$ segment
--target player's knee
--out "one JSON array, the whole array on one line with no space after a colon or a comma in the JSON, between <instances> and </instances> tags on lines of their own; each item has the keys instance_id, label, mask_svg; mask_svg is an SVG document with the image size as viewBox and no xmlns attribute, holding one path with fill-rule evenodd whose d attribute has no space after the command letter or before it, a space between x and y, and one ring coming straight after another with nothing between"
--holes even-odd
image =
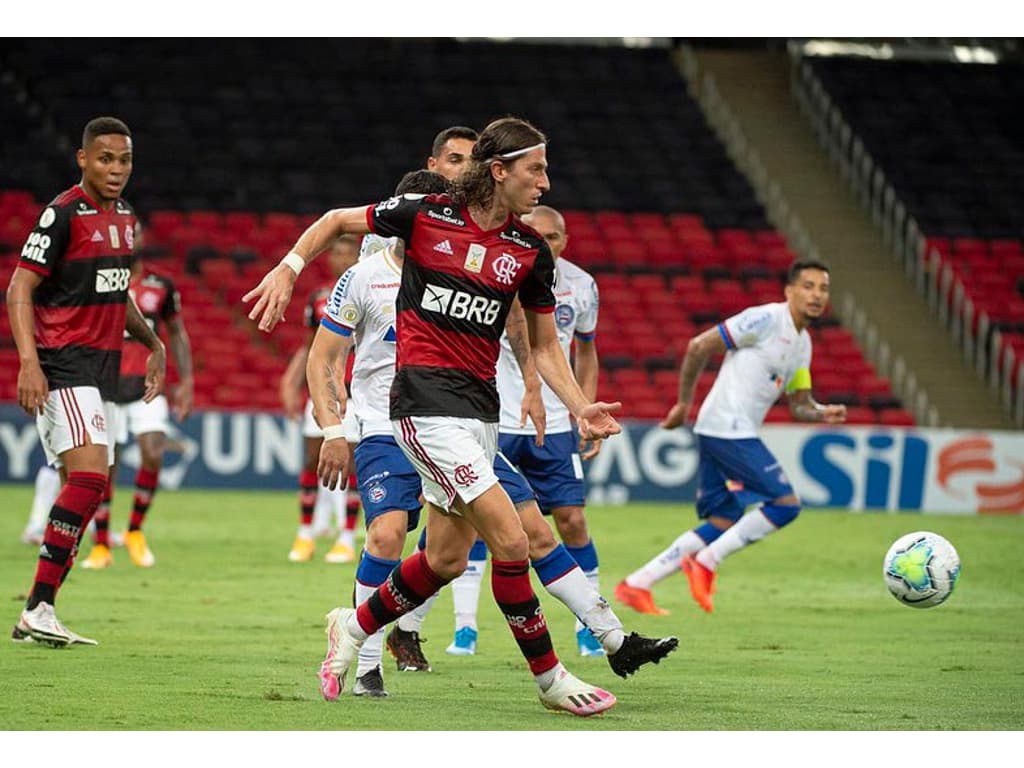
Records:
<instances>
[{"instance_id":1,"label":"player's knee","mask_svg":"<svg viewBox=\"0 0 1024 768\"><path fill-rule=\"evenodd\" d=\"M486 541L494 559L501 560L525 560L529 558L530 544L529 539L525 531L520 526L518 530L511 528L493 533Z\"/></svg>"},{"instance_id":2,"label":"player's knee","mask_svg":"<svg viewBox=\"0 0 1024 768\"><path fill-rule=\"evenodd\" d=\"M376 557L392 560L400 559L404 545L406 532L401 514L389 513L375 519L371 524L366 534L366 550Z\"/></svg>"},{"instance_id":3,"label":"player's knee","mask_svg":"<svg viewBox=\"0 0 1024 768\"><path fill-rule=\"evenodd\" d=\"M557 545L554 535L550 527L541 518L540 525L531 526L527 531L529 542L529 559L534 560L541 559L551 552Z\"/></svg>"},{"instance_id":4,"label":"player's knee","mask_svg":"<svg viewBox=\"0 0 1024 768\"><path fill-rule=\"evenodd\" d=\"M767 519L777 528L781 528L793 522L797 517L801 509L798 498L794 495L790 495L777 499L769 504L764 504L762 508L762 512Z\"/></svg>"},{"instance_id":5,"label":"player's knee","mask_svg":"<svg viewBox=\"0 0 1024 768\"><path fill-rule=\"evenodd\" d=\"M562 507L552 511L561 540L568 546L584 546L590 539L588 532L585 515L582 507Z\"/></svg>"}]
</instances>

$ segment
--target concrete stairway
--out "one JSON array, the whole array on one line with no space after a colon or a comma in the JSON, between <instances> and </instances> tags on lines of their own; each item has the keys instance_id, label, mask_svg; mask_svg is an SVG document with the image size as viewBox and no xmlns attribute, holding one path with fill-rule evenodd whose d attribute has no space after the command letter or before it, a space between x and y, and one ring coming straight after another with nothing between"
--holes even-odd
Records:
<instances>
[{"instance_id":1,"label":"concrete stairway","mask_svg":"<svg viewBox=\"0 0 1024 768\"><path fill-rule=\"evenodd\" d=\"M776 183L791 212L799 219L817 251L832 267L833 303L848 292L889 346L894 357L901 356L938 413L940 425L968 428L1013 428L1010 419L1000 408L994 395L962 361L962 355L948 335L930 315L925 300L917 294L885 246L870 217L844 185L815 138L790 93L788 54L758 51L699 51L694 51L699 75L709 73L751 147L758 152L767 177Z\"/></svg>"}]
</instances>

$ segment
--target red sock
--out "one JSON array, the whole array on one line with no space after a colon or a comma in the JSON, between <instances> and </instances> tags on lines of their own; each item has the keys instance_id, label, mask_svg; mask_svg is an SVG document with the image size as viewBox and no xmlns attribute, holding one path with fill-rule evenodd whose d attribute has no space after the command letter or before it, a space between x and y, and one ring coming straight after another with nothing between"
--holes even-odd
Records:
<instances>
[{"instance_id":1,"label":"red sock","mask_svg":"<svg viewBox=\"0 0 1024 768\"><path fill-rule=\"evenodd\" d=\"M38 561L33 587L26 607L31 610L42 601L53 605L60 585L73 564L79 541L103 496L108 478L103 474L84 472L72 472L61 490L50 512Z\"/></svg>"},{"instance_id":2,"label":"red sock","mask_svg":"<svg viewBox=\"0 0 1024 768\"><path fill-rule=\"evenodd\" d=\"M371 634L381 627L391 622L420 605L448 582L433 571L428 564L425 552L421 551L406 558L391 572L383 584L376 589L357 609L357 621L364 630Z\"/></svg>"},{"instance_id":3,"label":"red sock","mask_svg":"<svg viewBox=\"0 0 1024 768\"><path fill-rule=\"evenodd\" d=\"M354 531L357 525L360 508L360 499L358 491L358 481L354 471L350 473L347 483L348 492L346 496L346 512L345 529L348 531Z\"/></svg>"},{"instance_id":4,"label":"red sock","mask_svg":"<svg viewBox=\"0 0 1024 768\"><path fill-rule=\"evenodd\" d=\"M304 526L311 526L313 521L314 511L318 488L318 477L315 471L305 470L300 471L299 484L300 524Z\"/></svg>"},{"instance_id":5,"label":"red sock","mask_svg":"<svg viewBox=\"0 0 1024 768\"><path fill-rule=\"evenodd\" d=\"M159 470L153 471L140 468L137 473L135 480L136 486L132 512L130 518L128 530L133 531L141 529L143 521L158 487Z\"/></svg>"},{"instance_id":6,"label":"red sock","mask_svg":"<svg viewBox=\"0 0 1024 768\"><path fill-rule=\"evenodd\" d=\"M546 621L530 582L528 561L501 561L492 559L492 589L494 597L508 624L533 674L538 675L555 667L559 661L553 648Z\"/></svg>"},{"instance_id":7,"label":"red sock","mask_svg":"<svg viewBox=\"0 0 1024 768\"><path fill-rule=\"evenodd\" d=\"M113 482L108 478L107 486L102 499L94 514L95 528L94 543L98 545L103 545L109 547L109 530L110 512L113 490Z\"/></svg>"}]
</instances>

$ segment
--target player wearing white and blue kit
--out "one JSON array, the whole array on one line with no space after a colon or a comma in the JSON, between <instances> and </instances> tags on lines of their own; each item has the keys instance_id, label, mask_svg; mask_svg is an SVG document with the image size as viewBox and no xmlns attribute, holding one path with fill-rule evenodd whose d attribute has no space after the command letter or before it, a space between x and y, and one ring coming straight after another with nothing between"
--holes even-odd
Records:
<instances>
[{"instance_id":1,"label":"player wearing white and blue kit","mask_svg":"<svg viewBox=\"0 0 1024 768\"><path fill-rule=\"evenodd\" d=\"M513 314L502 339L497 369L497 384L501 402L499 421L499 450L520 471L536 494L542 512L552 517L564 545L586 575L596 593L600 591L597 551L586 527L584 512L585 490L579 442L571 422L568 409L527 364L531 387L528 393L519 361L529 361L529 345L525 326ZM598 318L598 289L592 275L560 256L568 243L564 219L556 209L541 205L522 219L547 241L555 263L555 323L561 347L567 359L575 341L574 372L583 392L591 399L596 398L599 364L595 341ZM473 653L477 637L476 616L484 552L476 564L472 553L467 573L452 583L456 614L455 639L446 651L455 654ZM583 623L577 621L577 643L581 655L602 655L605 650ZM526 408L520 406L526 396L542 398L546 423L538 426L525 416ZM600 451L600 441L594 441L583 457L591 458Z\"/></svg>"},{"instance_id":2,"label":"player wearing white and blue kit","mask_svg":"<svg viewBox=\"0 0 1024 768\"><path fill-rule=\"evenodd\" d=\"M793 417L799 421L837 423L845 421L846 406L816 404L811 395L811 340L806 327L825 312L829 297L829 268L821 261L805 258L790 265L785 293L787 301L751 307L691 339L681 366L678 400L661 423L662 428L675 428L686 421L698 377L712 355L726 353L714 385L701 407L694 427L699 453L697 515L706 522L680 536L671 546L616 586L616 598L643 613L667 614L653 603L650 586L682 568L688 575L692 597L705 610L711 613L716 570L723 558L793 522L800 510L800 502L780 465L757 435L770 407L784 391ZM764 501L757 509L746 514L743 501L752 498Z\"/></svg>"}]
</instances>

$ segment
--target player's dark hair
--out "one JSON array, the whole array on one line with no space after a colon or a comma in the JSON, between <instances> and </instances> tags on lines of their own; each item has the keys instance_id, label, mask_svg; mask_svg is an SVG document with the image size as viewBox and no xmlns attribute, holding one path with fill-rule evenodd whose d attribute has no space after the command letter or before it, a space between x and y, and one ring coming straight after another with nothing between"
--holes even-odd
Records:
<instances>
[{"instance_id":1,"label":"player's dark hair","mask_svg":"<svg viewBox=\"0 0 1024 768\"><path fill-rule=\"evenodd\" d=\"M131 132L127 125L121 120L114 117L104 116L92 119L86 125L83 132L82 141L82 147L83 149L89 146L95 138L102 135L117 134L131 137Z\"/></svg>"},{"instance_id":2,"label":"player's dark hair","mask_svg":"<svg viewBox=\"0 0 1024 768\"><path fill-rule=\"evenodd\" d=\"M787 276L787 284L792 285L798 280L802 271L806 269L815 269L830 273L830 268L828 264L820 259L808 258L802 258L793 262L788 269Z\"/></svg>"},{"instance_id":3,"label":"player's dark hair","mask_svg":"<svg viewBox=\"0 0 1024 768\"><path fill-rule=\"evenodd\" d=\"M395 195L402 195L407 193L416 194L441 194L450 192L450 182L443 176L435 172L423 169L408 172L404 175L395 190Z\"/></svg>"},{"instance_id":4,"label":"player's dark hair","mask_svg":"<svg viewBox=\"0 0 1024 768\"><path fill-rule=\"evenodd\" d=\"M466 169L455 183L453 197L457 203L487 208L492 201L495 189L495 182L491 172L491 164L495 161L511 164L518 160L517 152L547 142L545 135L527 121L513 117L506 117L491 122L480 135L473 149Z\"/></svg>"},{"instance_id":5,"label":"player's dark hair","mask_svg":"<svg viewBox=\"0 0 1024 768\"><path fill-rule=\"evenodd\" d=\"M451 139L463 139L475 142L478 138L478 134L474 129L464 126L452 126L443 130L437 134L433 141L431 153L431 157L437 159L443 151L445 144Z\"/></svg>"}]
</instances>

